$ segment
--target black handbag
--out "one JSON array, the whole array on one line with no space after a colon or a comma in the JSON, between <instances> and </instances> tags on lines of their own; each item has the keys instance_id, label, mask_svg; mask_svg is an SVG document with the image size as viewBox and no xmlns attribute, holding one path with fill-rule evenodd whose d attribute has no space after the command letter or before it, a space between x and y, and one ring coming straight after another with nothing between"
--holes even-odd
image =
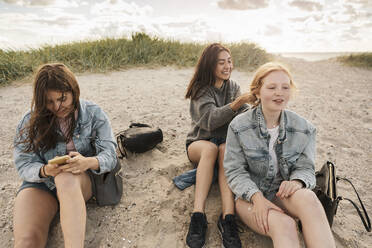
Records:
<instances>
[{"instance_id":1,"label":"black handbag","mask_svg":"<svg viewBox=\"0 0 372 248\"><path fill-rule=\"evenodd\" d=\"M320 170L316 172L316 186L313 190L317 196L321 203L325 211L330 227L332 227L334 216L336 215L339 202L342 200L346 200L350 202L354 206L358 213L365 228L369 232L371 232L371 225L369 217L361 199L359 195L354 186L349 179L336 176L335 165L331 162L327 161ZM337 182L341 180L347 182L351 185L358 198L359 202L364 214L364 216L355 202L350 199L339 196L337 190Z\"/></svg>"},{"instance_id":2,"label":"black handbag","mask_svg":"<svg viewBox=\"0 0 372 248\"><path fill-rule=\"evenodd\" d=\"M152 149L159 143L163 141L163 134L161 128L154 128L146 124L136 123L132 123L129 128L117 134L116 135L119 150L121 157L119 158L127 157L127 151L134 153L142 153Z\"/></svg>"},{"instance_id":3,"label":"black handbag","mask_svg":"<svg viewBox=\"0 0 372 248\"><path fill-rule=\"evenodd\" d=\"M123 184L121 172L121 165L118 158L117 163L114 169L110 171L103 174L98 175L88 170L88 174L91 178L93 197L96 201L99 206L115 205L120 202L123 191Z\"/></svg>"}]
</instances>

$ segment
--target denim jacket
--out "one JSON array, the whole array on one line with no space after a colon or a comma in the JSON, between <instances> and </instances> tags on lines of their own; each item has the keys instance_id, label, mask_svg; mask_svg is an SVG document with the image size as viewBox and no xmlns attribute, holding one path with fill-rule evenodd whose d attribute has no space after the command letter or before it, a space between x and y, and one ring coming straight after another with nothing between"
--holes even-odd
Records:
<instances>
[{"instance_id":1,"label":"denim jacket","mask_svg":"<svg viewBox=\"0 0 372 248\"><path fill-rule=\"evenodd\" d=\"M236 197L249 201L254 193L261 191L266 198L270 200L276 195L268 192L273 192L275 173L275 169L268 148L270 139L263 114L261 104L259 106L244 113L233 119L229 126L227 137L224 161L225 174L229 185ZM280 174L284 180L292 180L297 179L302 181L307 188L313 188L316 182L314 166L315 162L315 143L316 130L314 126L309 122L295 113L284 109L281 114L279 128L279 136L274 146L277 157Z\"/></svg>"},{"instance_id":2,"label":"denim jacket","mask_svg":"<svg viewBox=\"0 0 372 248\"><path fill-rule=\"evenodd\" d=\"M73 135L73 142L77 151L84 156L90 157L95 156L99 161L99 171L92 170L93 173L100 174L110 171L115 167L117 161L116 154L116 149L117 145L107 116L99 106L91 102L80 99L77 123ZM20 176L24 181L33 182L44 182L52 190L55 186L53 178L40 178L39 175L40 168L50 160L56 156L61 156L66 154L66 143L62 141L57 143L56 147L45 152L24 152L25 144L17 144L19 140L19 133L27 124L31 117L30 110L22 119L19 123L14 141L14 158L16 168Z\"/></svg>"}]
</instances>

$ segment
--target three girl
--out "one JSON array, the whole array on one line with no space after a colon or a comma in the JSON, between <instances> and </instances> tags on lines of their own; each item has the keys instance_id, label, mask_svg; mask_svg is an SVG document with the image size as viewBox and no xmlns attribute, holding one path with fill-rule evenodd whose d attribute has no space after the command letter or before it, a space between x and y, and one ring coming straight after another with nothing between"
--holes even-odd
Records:
<instances>
[{"instance_id":1,"label":"three girl","mask_svg":"<svg viewBox=\"0 0 372 248\"><path fill-rule=\"evenodd\" d=\"M299 247L295 218L301 220L306 247L336 247L323 208L314 193L310 190L315 184L314 162L315 158L315 127L305 119L285 108L295 87L293 80L287 69L279 64L268 63L258 69L252 82L250 92L242 95L239 87L230 77L233 66L230 50L219 44L212 44L203 51L187 90L186 98L190 98L191 129L187 136L186 149L189 158L197 167L194 207L186 240L187 245L192 248L204 246L207 227L205 204L212 181L214 168L218 166L218 178L222 202L222 213L218 221L218 228L221 233L224 247L242 247L235 221L235 211L242 221L255 231L272 238L275 247ZM66 247L80 247L84 245L86 215L85 202L92 196L91 183L87 170L99 174L112 170L117 163L115 150L116 144L107 116L97 105L79 98L80 94L78 83L72 72L62 64L46 64L39 69L35 79L31 111L25 115L18 126L14 152L15 164L23 183L16 197L14 220L15 247L35 246L42 247L46 244L49 226L56 213L59 212ZM65 165L48 164L48 160L67 154L71 157ZM248 107L247 102L254 107L242 114Z\"/></svg>"},{"instance_id":2,"label":"three girl","mask_svg":"<svg viewBox=\"0 0 372 248\"><path fill-rule=\"evenodd\" d=\"M117 163L116 152L116 144L107 115L94 103L80 99L80 92L78 83L72 72L64 64L47 64L40 67L35 78L32 104L31 109L22 119L17 128L17 134L14 142L15 146L14 155L16 168L23 181L16 198L13 224L15 241L15 247L45 247L47 240L49 226L56 213L59 212L64 239L66 247L84 247L86 216L86 209L85 202L92 197L91 181L87 171L98 174L104 173L113 169ZM51 164L47 162L57 156L67 155L71 156L64 165Z\"/></svg>"}]
</instances>

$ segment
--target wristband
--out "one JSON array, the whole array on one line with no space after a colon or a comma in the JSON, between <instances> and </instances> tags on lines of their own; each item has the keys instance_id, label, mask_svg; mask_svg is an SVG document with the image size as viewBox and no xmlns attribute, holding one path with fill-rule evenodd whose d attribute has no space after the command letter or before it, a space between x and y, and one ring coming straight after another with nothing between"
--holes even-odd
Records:
<instances>
[{"instance_id":1,"label":"wristband","mask_svg":"<svg viewBox=\"0 0 372 248\"><path fill-rule=\"evenodd\" d=\"M44 176L44 177L48 178L46 177L51 177L47 175L45 171L45 166L47 165L43 165L42 169Z\"/></svg>"}]
</instances>

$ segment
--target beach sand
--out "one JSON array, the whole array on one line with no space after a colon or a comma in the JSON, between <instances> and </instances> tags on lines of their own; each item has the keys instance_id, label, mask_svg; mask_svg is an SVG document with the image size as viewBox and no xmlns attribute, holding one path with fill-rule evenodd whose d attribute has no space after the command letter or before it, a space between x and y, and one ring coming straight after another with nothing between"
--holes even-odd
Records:
<instances>
[{"instance_id":1,"label":"beach sand","mask_svg":"<svg viewBox=\"0 0 372 248\"><path fill-rule=\"evenodd\" d=\"M172 178L193 167L187 158L185 151L185 138L190 126L189 103L184 97L185 90L193 72L194 68L180 69L172 67L149 69L131 69L101 74L79 74L78 79L81 89L81 97L95 102L103 108L111 120L112 127L115 133L127 128L131 122L141 122L162 128L164 135L164 141L151 151L141 154L133 154L122 161L124 180L124 191L121 203L114 207L98 207L90 202L87 206L87 226L85 247L185 247L185 239L193 206L194 186L181 191L173 185ZM368 211L372 216L372 170L368 167L372 166L372 70L345 67L332 60L312 62L291 58L281 58L291 69L299 90L297 97L291 101L288 108L308 119L318 128L316 166L318 170L327 159L336 163L338 175L351 179L363 200ZM11 247L13 243L12 225L14 201L17 190L21 183L14 166L12 155L12 142L17 124L22 116L29 108L32 95L32 85L28 79L0 88L0 114L1 118L0 133L1 140L0 151L0 241L1 247ZM354 208L344 200L340 205L332 227L337 247L352 247L365 248L372 246L372 234L366 232ZM213 184L206 205L206 212L209 224L207 234L207 247L221 247L221 242L216 224L221 211L218 184ZM270 239L257 235L246 227L240 235L244 247L273 247ZM52 224L47 247L58 248L63 246L63 237L58 218ZM253 74L234 70L231 78L240 83L243 93L247 90ZM350 187L340 181L339 185L339 194L357 200Z\"/></svg>"}]
</instances>

